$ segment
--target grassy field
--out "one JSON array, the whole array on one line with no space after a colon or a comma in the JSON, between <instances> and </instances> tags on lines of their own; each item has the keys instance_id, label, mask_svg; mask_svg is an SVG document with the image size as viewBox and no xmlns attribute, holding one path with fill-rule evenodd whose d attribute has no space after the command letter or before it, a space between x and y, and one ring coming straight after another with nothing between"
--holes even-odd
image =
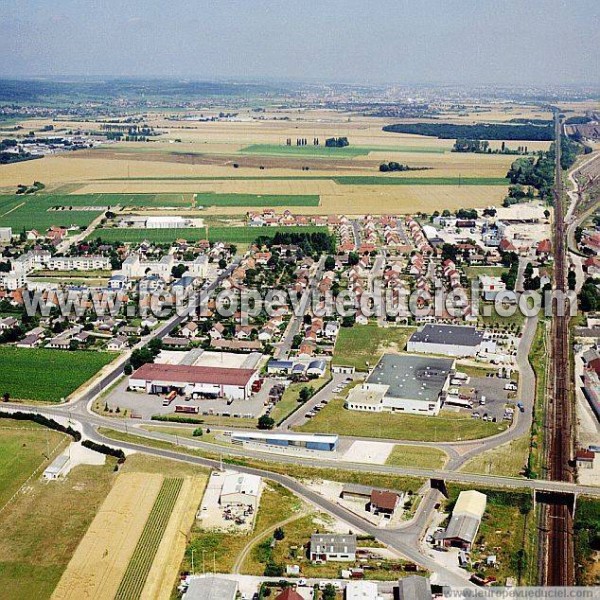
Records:
<instances>
[{"instance_id":1,"label":"grassy field","mask_svg":"<svg viewBox=\"0 0 600 600\"><path fill-rule=\"evenodd\" d=\"M585 586L600 585L600 561L598 560L597 543L600 532L600 502L597 498L581 497L577 498L577 509L574 520L577 585Z\"/></svg>"},{"instance_id":2,"label":"grassy field","mask_svg":"<svg viewBox=\"0 0 600 600\"><path fill-rule=\"evenodd\" d=\"M278 424L300 406L298 399L300 390L304 387L312 387L315 392L323 386L331 378L328 372L324 377L308 382L293 383L288 386L284 392L282 398L273 408L270 415Z\"/></svg>"},{"instance_id":3,"label":"grassy field","mask_svg":"<svg viewBox=\"0 0 600 600\"><path fill-rule=\"evenodd\" d=\"M470 281L476 279L481 275L494 276L500 277L504 273L505 273L509 270L502 266L461 266L467 277Z\"/></svg>"},{"instance_id":4,"label":"grassy field","mask_svg":"<svg viewBox=\"0 0 600 600\"><path fill-rule=\"evenodd\" d=\"M400 351L404 349L408 338L415 328L380 328L374 321L366 325L355 325L350 328L341 328L336 342L332 364L353 366L358 370L367 371L367 361L370 366L374 365L385 351Z\"/></svg>"},{"instance_id":5,"label":"grassy field","mask_svg":"<svg viewBox=\"0 0 600 600\"><path fill-rule=\"evenodd\" d=\"M114 459L109 459L103 467L79 466L72 470L67 479L50 483L43 482L37 478L32 481L26 494L20 496L17 502L11 503L0 515L0 588L2 597L14 600L46 599L50 597L68 563L114 481Z\"/></svg>"},{"instance_id":6,"label":"grassy field","mask_svg":"<svg viewBox=\"0 0 600 600\"><path fill-rule=\"evenodd\" d=\"M307 207L314 206L318 206L320 200L319 195L311 194L312 195L272 194L268 195L254 194L230 194L208 193L199 193L195 195L195 203L196 207L205 206L223 206L246 207L266 207L289 206L302 206Z\"/></svg>"},{"instance_id":7,"label":"grassy field","mask_svg":"<svg viewBox=\"0 0 600 600\"><path fill-rule=\"evenodd\" d=\"M312 419L296 429L304 432L333 433L363 437L418 441L430 441L445 442L484 438L504 431L507 427L507 423L495 423L481 421L451 413L443 413L437 417L414 415L380 414L351 411L343 407L344 400L335 399L326 406Z\"/></svg>"},{"instance_id":8,"label":"grassy field","mask_svg":"<svg viewBox=\"0 0 600 600\"><path fill-rule=\"evenodd\" d=\"M110 242L118 241L129 243L137 243L147 240L158 243L168 243L180 238L189 241L206 240L206 227L199 228L157 229L129 229L115 228L97 229L91 236ZM243 243L250 244L259 236L267 236L272 237L279 232L300 232L311 233L326 230L322 227L305 226L291 227L268 227L254 228L238 226L230 227L218 226L208 228L208 239L215 242L220 241L226 243Z\"/></svg>"},{"instance_id":9,"label":"grassy field","mask_svg":"<svg viewBox=\"0 0 600 600\"><path fill-rule=\"evenodd\" d=\"M379 150L379 148L348 146L340 148L334 147L328 147L323 144L318 146L310 145L305 146L270 144L255 144L242 148L239 152L242 154L255 154L269 156L294 156L312 158L353 158L357 156L365 156L371 151Z\"/></svg>"},{"instance_id":10,"label":"grassy field","mask_svg":"<svg viewBox=\"0 0 600 600\"><path fill-rule=\"evenodd\" d=\"M54 457L67 440L64 434L49 429L29 421L18 421L10 419L0 419L0 508L4 506L13 495L34 472L48 461L47 450L51 451L49 456Z\"/></svg>"},{"instance_id":11,"label":"grassy field","mask_svg":"<svg viewBox=\"0 0 600 600\"><path fill-rule=\"evenodd\" d=\"M494 474L500 476L506 476L517 477L522 475L527 462L529 452L530 438L528 434L522 437L487 451L475 457L465 464L461 471L472 473Z\"/></svg>"},{"instance_id":12,"label":"grassy field","mask_svg":"<svg viewBox=\"0 0 600 600\"><path fill-rule=\"evenodd\" d=\"M12 400L27 400L57 402L68 396L116 357L112 354L103 352L81 351L74 352L46 349L25 349L2 346L0 350L0 388L2 394L8 392Z\"/></svg>"},{"instance_id":13,"label":"grassy field","mask_svg":"<svg viewBox=\"0 0 600 600\"><path fill-rule=\"evenodd\" d=\"M125 573L117 591L115 598L119 600L134 600L140 597L160 543L168 523L184 480L177 477L163 480L162 485L128 565Z\"/></svg>"},{"instance_id":14,"label":"grassy field","mask_svg":"<svg viewBox=\"0 0 600 600\"><path fill-rule=\"evenodd\" d=\"M444 467L449 457L444 451L432 447L422 446L395 445L385 464L390 466L405 467L416 467L428 469L440 469Z\"/></svg>"}]
</instances>

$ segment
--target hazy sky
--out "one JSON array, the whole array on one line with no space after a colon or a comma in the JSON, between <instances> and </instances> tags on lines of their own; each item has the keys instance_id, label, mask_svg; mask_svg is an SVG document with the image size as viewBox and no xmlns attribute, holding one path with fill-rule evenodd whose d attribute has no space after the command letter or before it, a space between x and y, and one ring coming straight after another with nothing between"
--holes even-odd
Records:
<instances>
[{"instance_id":1,"label":"hazy sky","mask_svg":"<svg viewBox=\"0 0 600 600\"><path fill-rule=\"evenodd\" d=\"M35 77L94 76L178 77L197 79L239 77L374 83L416 83L421 82L538 84L573 83L600 83L600 1L594 0L422 0L378 2L367 0L0 0L0 76Z\"/></svg>"}]
</instances>

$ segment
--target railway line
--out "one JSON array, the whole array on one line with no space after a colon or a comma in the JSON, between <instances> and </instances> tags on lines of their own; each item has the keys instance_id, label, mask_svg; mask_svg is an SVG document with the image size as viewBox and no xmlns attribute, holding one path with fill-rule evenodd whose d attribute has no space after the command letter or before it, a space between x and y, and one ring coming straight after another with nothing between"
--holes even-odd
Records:
<instances>
[{"instance_id":1,"label":"railway line","mask_svg":"<svg viewBox=\"0 0 600 600\"><path fill-rule=\"evenodd\" d=\"M569 320L567 306L560 306L557 298L553 317L552 338L552 367L551 374L552 390L547 403L546 420L546 460L547 478L555 481L572 482L574 478L570 460L573 454L573 412L569 392L570 373L569 346ZM568 586L574 583L573 503L563 497L549 495L541 500L540 522L541 584L547 586ZM555 111L555 183L554 187L555 217L554 239L555 275L555 290L564 294L566 287L567 265L566 230L563 201L564 194L561 167L561 143L562 127L559 114Z\"/></svg>"}]
</instances>

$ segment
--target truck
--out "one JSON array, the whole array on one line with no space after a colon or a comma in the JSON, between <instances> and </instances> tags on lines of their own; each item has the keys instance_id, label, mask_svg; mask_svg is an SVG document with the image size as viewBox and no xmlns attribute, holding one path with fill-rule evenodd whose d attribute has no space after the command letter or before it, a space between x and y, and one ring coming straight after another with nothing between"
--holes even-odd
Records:
<instances>
[{"instance_id":1,"label":"truck","mask_svg":"<svg viewBox=\"0 0 600 600\"><path fill-rule=\"evenodd\" d=\"M449 405L456 406L464 408L472 409L473 405L472 400L468 399L464 399L454 395L448 395L446 398L445 403Z\"/></svg>"},{"instance_id":2,"label":"truck","mask_svg":"<svg viewBox=\"0 0 600 600\"><path fill-rule=\"evenodd\" d=\"M176 405L175 408L175 412L178 413L198 414L199 412L199 407L195 406L183 405Z\"/></svg>"},{"instance_id":3,"label":"truck","mask_svg":"<svg viewBox=\"0 0 600 600\"><path fill-rule=\"evenodd\" d=\"M163 406L169 406L173 400L177 397L177 392L176 390L172 390L163 400Z\"/></svg>"}]
</instances>

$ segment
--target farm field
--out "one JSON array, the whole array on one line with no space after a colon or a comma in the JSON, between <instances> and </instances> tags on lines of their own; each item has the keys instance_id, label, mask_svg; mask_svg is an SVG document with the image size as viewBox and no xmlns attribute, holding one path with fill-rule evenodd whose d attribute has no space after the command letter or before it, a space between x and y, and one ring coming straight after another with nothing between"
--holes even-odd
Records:
<instances>
[{"instance_id":1,"label":"farm field","mask_svg":"<svg viewBox=\"0 0 600 600\"><path fill-rule=\"evenodd\" d=\"M9 392L11 400L25 400L57 402L68 396L115 358L114 354L101 352L83 351L72 352L48 349L28 349L3 346L0 350L0 389L2 393Z\"/></svg>"},{"instance_id":2,"label":"farm field","mask_svg":"<svg viewBox=\"0 0 600 600\"><path fill-rule=\"evenodd\" d=\"M2 597L14 600L44 600L50 598L79 543L89 526L102 502L107 495L114 480L114 460L109 458L104 466L78 466L71 471L66 479L47 483L36 477L29 483L27 493L21 495L0 513L0 586Z\"/></svg>"},{"instance_id":3,"label":"farm field","mask_svg":"<svg viewBox=\"0 0 600 600\"><path fill-rule=\"evenodd\" d=\"M66 443L67 438L64 434L41 426L31 421L20 421L9 419L0 419L0 509L4 506L13 495L36 470L41 470L42 466L50 462L45 453L49 450L52 459Z\"/></svg>"},{"instance_id":4,"label":"farm field","mask_svg":"<svg viewBox=\"0 0 600 600\"><path fill-rule=\"evenodd\" d=\"M91 237L98 237L107 242L121 241L127 243L136 243L146 240L151 242L164 243L173 241L177 239L184 239L188 241L194 241L206 239L206 227L198 228L158 229L140 229L108 228L95 230ZM290 232L298 231L310 233L324 231L323 227L302 226L294 227L272 227L254 228L238 226L227 227L223 226L208 227L208 240L213 241L219 241L227 243L233 243L250 244L260 235L273 237L278 232Z\"/></svg>"},{"instance_id":5,"label":"farm field","mask_svg":"<svg viewBox=\"0 0 600 600\"><path fill-rule=\"evenodd\" d=\"M355 325L350 328L341 327L334 349L333 364L353 366L360 371L367 371L367 361L371 368L385 352L397 352L405 350L407 339L416 328L406 327L400 328L392 327L386 328L378 327L377 323L371 322L366 325Z\"/></svg>"},{"instance_id":6,"label":"farm field","mask_svg":"<svg viewBox=\"0 0 600 600\"><path fill-rule=\"evenodd\" d=\"M11 227L15 233L34 228L41 232L46 231L51 225L69 227L87 227L102 211L84 210L48 210L57 205L56 196L46 195L28 195L26 196L8 196L0 197L0 227ZM66 206L76 206L75 202Z\"/></svg>"},{"instance_id":7,"label":"farm field","mask_svg":"<svg viewBox=\"0 0 600 600\"><path fill-rule=\"evenodd\" d=\"M55 600L59 600L71 598L92 597L99 600L114 598L154 505L163 484L163 476L159 474L135 473L124 473L119 475L110 492L106 498L68 565L52 597Z\"/></svg>"},{"instance_id":8,"label":"farm field","mask_svg":"<svg viewBox=\"0 0 600 600\"><path fill-rule=\"evenodd\" d=\"M144 527L116 593L115 600L135 600L140 597L143 590L157 551L162 539L183 484L183 478L169 478L163 480L162 484Z\"/></svg>"},{"instance_id":9,"label":"farm field","mask_svg":"<svg viewBox=\"0 0 600 600\"><path fill-rule=\"evenodd\" d=\"M469 416L461 416L454 414L444 414L434 417L392 414L388 415L372 414L347 410L342 399L334 399L307 423L296 428L298 431L314 433L336 433L342 435L413 441L445 442L484 438L504 431L507 427L506 423L485 422L473 419Z\"/></svg>"}]
</instances>

